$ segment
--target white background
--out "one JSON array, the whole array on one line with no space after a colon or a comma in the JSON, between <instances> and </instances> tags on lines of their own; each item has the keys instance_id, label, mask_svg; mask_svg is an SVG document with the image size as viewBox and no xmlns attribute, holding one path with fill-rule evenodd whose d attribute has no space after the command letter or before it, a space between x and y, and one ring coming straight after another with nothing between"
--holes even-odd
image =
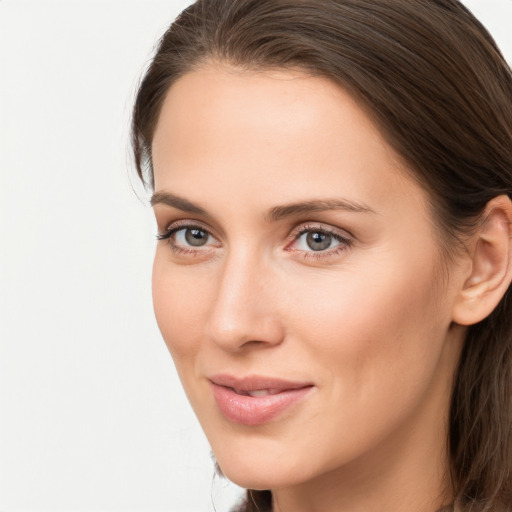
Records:
<instances>
[{"instance_id":1,"label":"white background","mask_svg":"<svg viewBox=\"0 0 512 512\"><path fill-rule=\"evenodd\" d=\"M151 303L150 278L155 229L147 203L132 169L127 138L131 106L139 78L152 52L153 45L179 11L191 2L176 0L6 0L0 1L0 511L212 511L225 512L239 490L214 478L208 446L186 400L154 320ZM465 2L491 31L507 57L512 62L512 0L473 0Z\"/></svg>"}]
</instances>

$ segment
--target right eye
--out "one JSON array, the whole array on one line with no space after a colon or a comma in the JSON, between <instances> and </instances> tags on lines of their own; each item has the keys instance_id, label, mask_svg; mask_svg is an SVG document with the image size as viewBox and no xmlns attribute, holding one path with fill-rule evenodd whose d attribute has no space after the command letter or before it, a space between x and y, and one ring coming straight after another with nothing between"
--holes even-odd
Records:
<instances>
[{"instance_id":1,"label":"right eye","mask_svg":"<svg viewBox=\"0 0 512 512\"><path fill-rule=\"evenodd\" d=\"M211 235L202 229L196 228L183 228L178 230L174 234L174 239L177 244L198 247L206 245Z\"/></svg>"},{"instance_id":2,"label":"right eye","mask_svg":"<svg viewBox=\"0 0 512 512\"><path fill-rule=\"evenodd\" d=\"M218 247L219 245L217 240L207 230L200 226L190 225L180 225L178 226L168 228L165 232L157 235L157 240L168 240L172 249L176 251L191 252L195 250L202 250L200 248L212 246Z\"/></svg>"}]
</instances>

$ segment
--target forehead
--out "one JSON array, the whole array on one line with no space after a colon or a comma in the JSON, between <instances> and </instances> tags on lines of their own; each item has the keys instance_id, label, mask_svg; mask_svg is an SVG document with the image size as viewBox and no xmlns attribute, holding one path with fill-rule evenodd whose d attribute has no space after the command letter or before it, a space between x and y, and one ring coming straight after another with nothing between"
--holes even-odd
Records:
<instances>
[{"instance_id":1,"label":"forehead","mask_svg":"<svg viewBox=\"0 0 512 512\"><path fill-rule=\"evenodd\" d=\"M170 89L165 99L155 133L152 150L156 190L163 189L204 201L222 191L231 191L230 201L244 207L263 207L264 202L278 204L288 201L307 200L313 196L340 195L350 200L376 204L386 202L391 209L399 198L417 205L418 198L424 199L423 191L408 177L398 156L386 142L371 120L346 91L329 79L310 76L298 70L242 71L224 66L209 65L184 75Z\"/></svg>"}]
</instances>

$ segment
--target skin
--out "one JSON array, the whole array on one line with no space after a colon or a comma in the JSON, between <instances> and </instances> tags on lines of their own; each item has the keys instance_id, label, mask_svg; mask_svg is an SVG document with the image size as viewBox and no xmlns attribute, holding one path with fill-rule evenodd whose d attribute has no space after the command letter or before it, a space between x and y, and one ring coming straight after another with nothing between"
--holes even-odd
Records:
<instances>
[{"instance_id":1,"label":"skin","mask_svg":"<svg viewBox=\"0 0 512 512\"><path fill-rule=\"evenodd\" d=\"M154 262L153 293L156 318L188 396L225 476L243 487L273 490L274 508L279 511L432 512L452 499L447 483L446 428L452 381L466 329L454 323L453 315L472 265L467 257L444 260L424 190L409 176L406 168L361 108L346 92L327 79L308 76L298 71L243 71L212 63L183 76L170 89L163 104L152 147L155 182L154 210L160 235L181 227L171 238L158 243ZM241 376L256 374L315 384L306 398L266 424L250 427L229 422L216 406L208 376L219 373ZM320 211L298 212L273 220L268 217L274 207L300 202L342 200L359 205L363 211L330 208ZM334 241L326 251L312 251L301 229L326 230L348 241ZM191 247L184 236L187 225L199 226L210 234L204 246ZM173 194L201 208L194 212L186 203L166 205L161 194Z\"/></svg>"}]
</instances>

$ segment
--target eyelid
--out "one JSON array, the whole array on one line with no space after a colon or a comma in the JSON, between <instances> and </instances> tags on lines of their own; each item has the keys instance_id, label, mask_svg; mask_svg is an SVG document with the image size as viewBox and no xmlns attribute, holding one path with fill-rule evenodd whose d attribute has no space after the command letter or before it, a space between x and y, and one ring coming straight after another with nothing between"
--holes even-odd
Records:
<instances>
[{"instance_id":1,"label":"eyelid","mask_svg":"<svg viewBox=\"0 0 512 512\"><path fill-rule=\"evenodd\" d=\"M317 231L327 233L336 237L341 240L350 240L354 237L347 231L330 225L322 223L311 223L307 222L300 225L293 229L289 237L291 240L297 239L303 234L307 232L313 232Z\"/></svg>"},{"instance_id":2,"label":"eyelid","mask_svg":"<svg viewBox=\"0 0 512 512\"><path fill-rule=\"evenodd\" d=\"M158 240L162 240L169 239L173 234L182 229L199 229L207 233L216 240L218 241L219 237L215 234L211 228L206 226L201 222L196 220L188 219L174 221L168 224L163 231L159 231L156 236Z\"/></svg>"},{"instance_id":3,"label":"eyelid","mask_svg":"<svg viewBox=\"0 0 512 512\"><path fill-rule=\"evenodd\" d=\"M156 237L158 241L164 241L176 256L201 257L205 257L211 253L213 249L216 249L220 247L220 243L217 237L213 234L211 229L206 227L200 222L193 220L184 220L186 219L172 222L167 226L163 232L159 232ZM214 242L210 242L203 246L195 246L178 243L174 237L175 234L182 230L186 230L187 229L198 229L205 232L208 236L212 238Z\"/></svg>"},{"instance_id":4,"label":"eyelid","mask_svg":"<svg viewBox=\"0 0 512 512\"><path fill-rule=\"evenodd\" d=\"M348 232L332 226L321 223L306 223L298 226L291 232L288 238L291 241L286 245L285 250L292 252L302 253L304 257L327 258L347 249L353 244L353 236ZM300 249L291 248L301 237L303 235L309 232L321 232L332 236L341 243L332 248L321 251L307 251Z\"/></svg>"}]
</instances>

